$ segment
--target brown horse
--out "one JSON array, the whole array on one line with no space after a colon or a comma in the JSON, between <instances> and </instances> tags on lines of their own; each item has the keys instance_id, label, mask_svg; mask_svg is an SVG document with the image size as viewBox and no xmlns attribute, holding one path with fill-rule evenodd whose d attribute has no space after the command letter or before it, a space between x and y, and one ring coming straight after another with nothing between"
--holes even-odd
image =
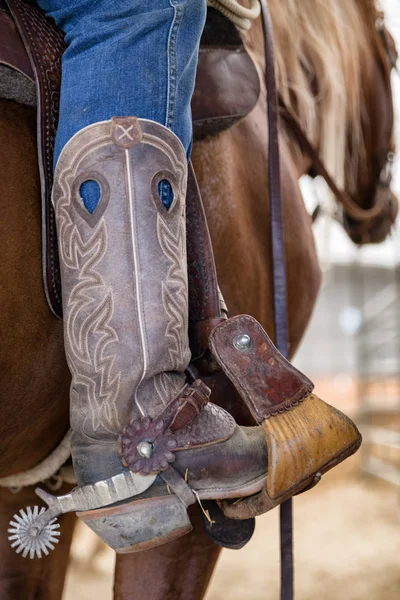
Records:
<instances>
[{"instance_id":1,"label":"brown horse","mask_svg":"<svg viewBox=\"0 0 400 600\"><path fill-rule=\"evenodd\" d=\"M269 0L276 32L277 60L281 98L299 120L339 185L346 189L358 206L369 209L376 200L379 181L389 151L393 151L393 113L386 45L374 26L378 15L372 0L328 0L323 3L303 0L300 11L297 0ZM0 265L1 380L0 387L2 400L0 473L2 477L28 470L46 457L60 442L68 428L68 392L70 376L64 358L61 323L51 314L42 291L39 199L40 195L35 143L36 121L34 110L13 102L0 100L0 144L2 216L0 227L2 254ZM231 314L246 313L254 315L271 335L273 328L269 223L267 189L267 143L266 98L263 92L256 107L242 122L214 138L203 141L194 148L193 157L212 237L220 285ZM194 527L193 533L164 546L140 554L117 556L114 598L124 600L146 598L150 600L200 600L204 595L220 550L205 534L195 507L191 516ZM281 173L284 208L290 342L290 352L293 356L308 323L321 281L311 228L298 185L298 178L310 169L310 162L282 121L281 142ZM61 597L74 521L72 514L61 518L62 541L46 559L30 561L17 556L9 546L6 534L9 519L22 506L40 504L31 487L14 494L7 489L0 489L0 597L5 600L55 600ZM364 223L372 239L379 228L379 240L389 232L398 201L391 197L392 209ZM256 23L244 39L262 73L263 39ZM327 76L326 67L334 68L334 77ZM354 18L359 25L344 26ZM318 38L327 40L325 45L318 44ZM293 50L286 42L293 39ZM335 112L342 120L335 123Z\"/></svg>"}]
</instances>

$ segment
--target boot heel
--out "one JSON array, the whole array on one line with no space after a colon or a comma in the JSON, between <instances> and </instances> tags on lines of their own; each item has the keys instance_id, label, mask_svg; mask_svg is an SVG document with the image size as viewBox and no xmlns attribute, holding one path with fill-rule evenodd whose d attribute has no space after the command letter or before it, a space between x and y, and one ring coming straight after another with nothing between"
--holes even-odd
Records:
<instances>
[{"instance_id":1,"label":"boot heel","mask_svg":"<svg viewBox=\"0 0 400 600\"><path fill-rule=\"evenodd\" d=\"M187 510L175 495L169 495L138 500L115 506L77 513L78 517L110 546L118 553L131 553L149 549L167 543L188 533L193 529L188 517Z\"/></svg>"}]
</instances>

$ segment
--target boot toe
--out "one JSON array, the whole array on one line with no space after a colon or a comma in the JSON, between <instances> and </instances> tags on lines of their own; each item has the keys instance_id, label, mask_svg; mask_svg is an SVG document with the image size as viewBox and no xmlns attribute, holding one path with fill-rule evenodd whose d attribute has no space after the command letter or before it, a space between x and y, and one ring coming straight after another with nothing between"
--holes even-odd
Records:
<instances>
[{"instance_id":1,"label":"boot toe","mask_svg":"<svg viewBox=\"0 0 400 600\"><path fill-rule=\"evenodd\" d=\"M207 499L219 499L250 495L259 492L265 483L267 472L267 450L264 432L262 426L248 427L242 427L236 426L233 434L228 440L215 444L194 449L184 450L176 453L176 459L173 466L188 483L191 488L198 492L200 498Z\"/></svg>"}]
</instances>

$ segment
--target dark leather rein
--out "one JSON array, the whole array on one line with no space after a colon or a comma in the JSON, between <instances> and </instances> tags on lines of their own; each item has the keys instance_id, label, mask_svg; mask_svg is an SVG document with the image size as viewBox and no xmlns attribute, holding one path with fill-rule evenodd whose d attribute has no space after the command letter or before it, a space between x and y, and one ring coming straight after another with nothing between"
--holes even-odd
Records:
<instances>
[{"instance_id":1,"label":"dark leather rein","mask_svg":"<svg viewBox=\"0 0 400 600\"><path fill-rule=\"evenodd\" d=\"M267 94L267 113L269 133L268 171L269 177L269 195L272 261L272 284L273 288L275 344L283 356L288 357L288 329L286 275L282 203L280 177L280 164L278 135L279 115L278 96L276 84L273 37L271 20L266 0L260 0L264 39L265 61L265 79ZM281 600L293 600L293 535L292 498L280 505L281 566Z\"/></svg>"}]
</instances>

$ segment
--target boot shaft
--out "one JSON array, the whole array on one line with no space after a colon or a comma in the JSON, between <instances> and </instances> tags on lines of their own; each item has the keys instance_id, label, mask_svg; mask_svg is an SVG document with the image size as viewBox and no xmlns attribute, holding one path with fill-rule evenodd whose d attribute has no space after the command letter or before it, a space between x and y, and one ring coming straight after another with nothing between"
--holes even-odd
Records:
<instances>
[{"instance_id":1,"label":"boot shaft","mask_svg":"<svg viewBox=\"0 0 400 600\"><path fill-rule=\"evenodd\" d=\"M186 256L185 207L187 170L186 155L178 138L166 128L156 123L134 118L116 118L86 128L74 136L64 149L57 164L53 196L58 230L63 294L65 342L68 363L72 374L71 397L71 425L73 430L89 438L115 438L130 418L147 415L153 418L184 386L183 372L190 359L187 332L188 298ZM100 190L100 198L94 210L89 213L82 200L80 190L85 181L96 181ZM174 198L168 211L159 197L159 183L166 180L172 186Z\"/></svg>"}]
</instances>

